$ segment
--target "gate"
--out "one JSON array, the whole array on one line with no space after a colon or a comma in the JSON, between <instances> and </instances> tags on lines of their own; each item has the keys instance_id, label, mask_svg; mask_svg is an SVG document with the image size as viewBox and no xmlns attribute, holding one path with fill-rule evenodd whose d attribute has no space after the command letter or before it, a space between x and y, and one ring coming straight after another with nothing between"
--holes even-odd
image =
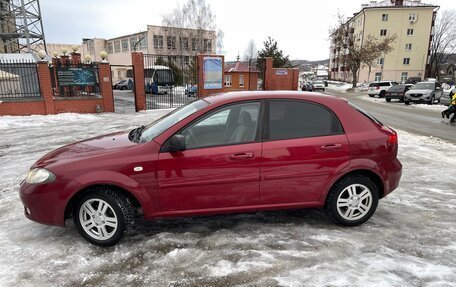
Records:
<instances>
[{"instance_id":1,"label":"gate","mask_svg":"<svg viewBox=\"0 0 456 287\"><path fill-rule=\"evenodd\" d=\"M152 109L175 108L181 106L196 99L198 90L197 83L197 56L175 55L164 55L144 54L144 71L146 99L146 109Z\"/></svg>"}]
</instances>

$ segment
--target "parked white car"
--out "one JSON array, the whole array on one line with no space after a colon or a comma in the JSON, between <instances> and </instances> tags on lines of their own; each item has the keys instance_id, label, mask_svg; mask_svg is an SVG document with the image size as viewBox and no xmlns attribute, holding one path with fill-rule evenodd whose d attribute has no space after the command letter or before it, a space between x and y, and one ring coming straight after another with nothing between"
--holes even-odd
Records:
<instances>
[{"instance_id":1,"label":"parked white car","mask_svg":"<svg viewBox=\"0 0 456 287\"><path fill-rule=\"evenodd\" d=\"M378 97L382 98L385 96L386 92L391 86L399 84L397 82L393 81L378 81L376 82L372 82L369 84L368 93L369 96L372 97L378 96Z\"/></svg>"},{"instance_id":2,"label":"parked white car","mask_svg":"<svg viewBox=\"0 0 456 287\"><path fill-rule=\"evenodd\" d=\"M321 90L321 91L325 91L325 86L324 81L316 80L318 81L314 81L313 86L314 91Z\"/></svg>"},{"instance_id":3,"label":"parked white car","mask_svg":"<svg viewBox=\"0 0 456 287\"><path fill-rule=\"evenodd\" d=\"M415 84L415 86L405 93L404 98L404 103L407 105L413 102L425 102L431 105L437 100L438 102L443 95L443 90L439 82L433 82L420 82Z\"/></svg>"}]
</instances>

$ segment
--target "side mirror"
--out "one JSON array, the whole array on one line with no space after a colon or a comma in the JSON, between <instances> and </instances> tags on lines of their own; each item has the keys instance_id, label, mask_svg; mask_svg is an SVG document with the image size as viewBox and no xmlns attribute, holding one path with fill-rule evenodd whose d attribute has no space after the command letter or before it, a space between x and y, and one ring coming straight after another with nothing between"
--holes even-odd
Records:
<instances>
[{"instance_id":1,"label":"side mirror","mask_svg":"<svg viewBox=\"0 0 456 287\"><path fill-rule=\"evenodd\" d=\"M170 139L169 147L169 151L172 152L182 151L186 150L186 147L185 136L180 134L174 134Z\"/></svg>"}]
</instances>

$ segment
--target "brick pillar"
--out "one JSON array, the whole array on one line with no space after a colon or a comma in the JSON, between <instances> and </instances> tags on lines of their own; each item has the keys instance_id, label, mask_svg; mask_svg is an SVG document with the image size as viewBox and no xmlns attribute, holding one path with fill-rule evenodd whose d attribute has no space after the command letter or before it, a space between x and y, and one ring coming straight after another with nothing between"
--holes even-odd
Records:
<instances>
[{"instance_id":1,"label":"brick pillar","mask_svg":"<svg viewBox=\"0 0 456 287\"><path fill-rule=\"evenodd\" d=\"M142 52L131 52L133 71L134 88L135 102L135 106L136 112L143 110L146 110L146 98L145 89L144 66L144 61Z\"/></svg>"},{"instance_id":2,"label":"brick pillar","mask_svg":"<svg viewBox=\"0 0 456 287\"><path fill-rule=\"evenodd\" d=\"M61 57L60 55L60 60L61 64L66 65L68 65L70 63L70 59L68 55L62 55Z\"/></svg>"},{"instance_id":3,"label":"brick pillar","mask_svg":"<svg viewBox=\"0 0 456 287\"><path fill-rule=\"evenodd\" d=\"M52 57L52 62L54 78L54 82L55 86L53 87L55 92L55 96L57 96L57 98L60 94L60 88L58 79L57 74L57 68L60 64L60 58L54 57L53 59Z\"/></svg>"},{"instance_id":4,"label":"brick pillar","mask_svg":"<svg viewBox=\"0 0 456 287\"><path fill-rule=\"evenodd\" d=\"M109 63L106 63L102 62L98 64L99 84L100 88L100 92L103 98L104 110L104 112L114 112L114 103L112 87L111 73L111 69Z\"/></svg>"},{"instance_id":5,"label":"brick pillar","mask_svg":"<svg viewBox=\"0 0 456 287\"><path fill-rule=\"evenodd\" d=\"M55 114L54 104L53 99L53 95L51 75L49 67L47 61L39 61L37 64L38 76L39 80L41 97L44 99L46 111L46 114Z\"/></svg>"},{"instance_id":6,"label":"brick pillar","mask_svg":"<svg viewBox=\"0 0 456 287\"><path fill-rule=\"evenodd\" d=\"M73 65L77 65L81 63L81 54L79 53L71 53L71 62Z\"/></svg>"},{"instance_id":7,"label":"brick pillar","mask_svg":"<svg viewBox=\"0 0 456 287\"><path fill-rule=\"evenodd\" d=\"M298 90L299 74L299 69L293 68L295 69L291 69L293 70L293 75L292 90L296 91Z\"/></svg>"},{"instance_id":8,"label":"brick pillar","mask_svg":"<svg viewBox=\"0 0 456 287\"><path fill-rule=\"evenodd\" d=\"M264 72L264 90L271 90L272 86L273 74L273 58L269 57L267 57L266 59L265 57Z\"/></svg>"},{"instance_id":9,"label":"brick pillar","mask_svg":"<svg viewBox=\"0 0 456 287\"><path fill-rule=\"evenodd\" d=\"M224 74L224 56L216 55L199 55L197 56L197 60L198 66L197 64L198 82L198 98L203 98L211 95L212 94L217 93L224 92L224 83L223 85L224 78L223 80ZM220 57L222 60L222 88L220 89L204 89L204 58L207 57Z\"/></svg>"}]
</instances>

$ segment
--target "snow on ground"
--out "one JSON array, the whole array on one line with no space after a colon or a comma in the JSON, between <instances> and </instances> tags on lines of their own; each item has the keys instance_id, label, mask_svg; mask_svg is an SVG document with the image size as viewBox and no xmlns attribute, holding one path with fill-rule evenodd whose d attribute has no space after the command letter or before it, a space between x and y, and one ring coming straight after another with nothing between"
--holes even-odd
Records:
<instances>
[{"instance_id":1,"label":"snow on ground","mask_svg":"<svg viewBox=\"0 0 456 287\"><path fill-rule=\"evenodd\" d=\"M151 121L167 111L155 111L131 114L112 114L90 115L66 114L46 116L12 117L0 117L0 152L2 180L0 186L0 286L270 286L454 286L456 279L456 188L455 180L456 146L433 138L419 136L399 131L399 157L403 164L403 177L399 188L381 202L374 216L364 225L352 228L339 227L330 222L321 210L285 211L139 222L132 235L117 246L105 249L89 245L78 235L74 227L64 228L41 225L25 218L18 194L18 185L34 161L59 146L78 140L114 131L128 129Z\"/></svg>"},{"instance_id":2,"label":"snow on ground","mask_svg":"<svg viewBox=\"0 0 456 287\"><path fill-rule=\"evenodd\" d=\"M348 89L352 87L352 84L343 82L333 81L328 81L328 87L334 90L341 92L346 92L347 90Z\"/></svg>"},{"instance_id":3,"label":"snow on ground","mask_svg":"<svg viewBox=\"0 0 456 287\"><path fill-rule=\"evenodd\" d=\"M420 109L425 110L436 111L440 112L448 108L447 106L436 103L432 104L434 105L429 105L425 103L411 103L411 104L407 106L407 108L414 109ZM360 98L366 101L381 103L383 103L389 105L393 104L406 106L404 103L394 99L390 102L389 103L383 98L374 97L370 97L366 94L360 94Z\"/></svg>"}]
</instances>

